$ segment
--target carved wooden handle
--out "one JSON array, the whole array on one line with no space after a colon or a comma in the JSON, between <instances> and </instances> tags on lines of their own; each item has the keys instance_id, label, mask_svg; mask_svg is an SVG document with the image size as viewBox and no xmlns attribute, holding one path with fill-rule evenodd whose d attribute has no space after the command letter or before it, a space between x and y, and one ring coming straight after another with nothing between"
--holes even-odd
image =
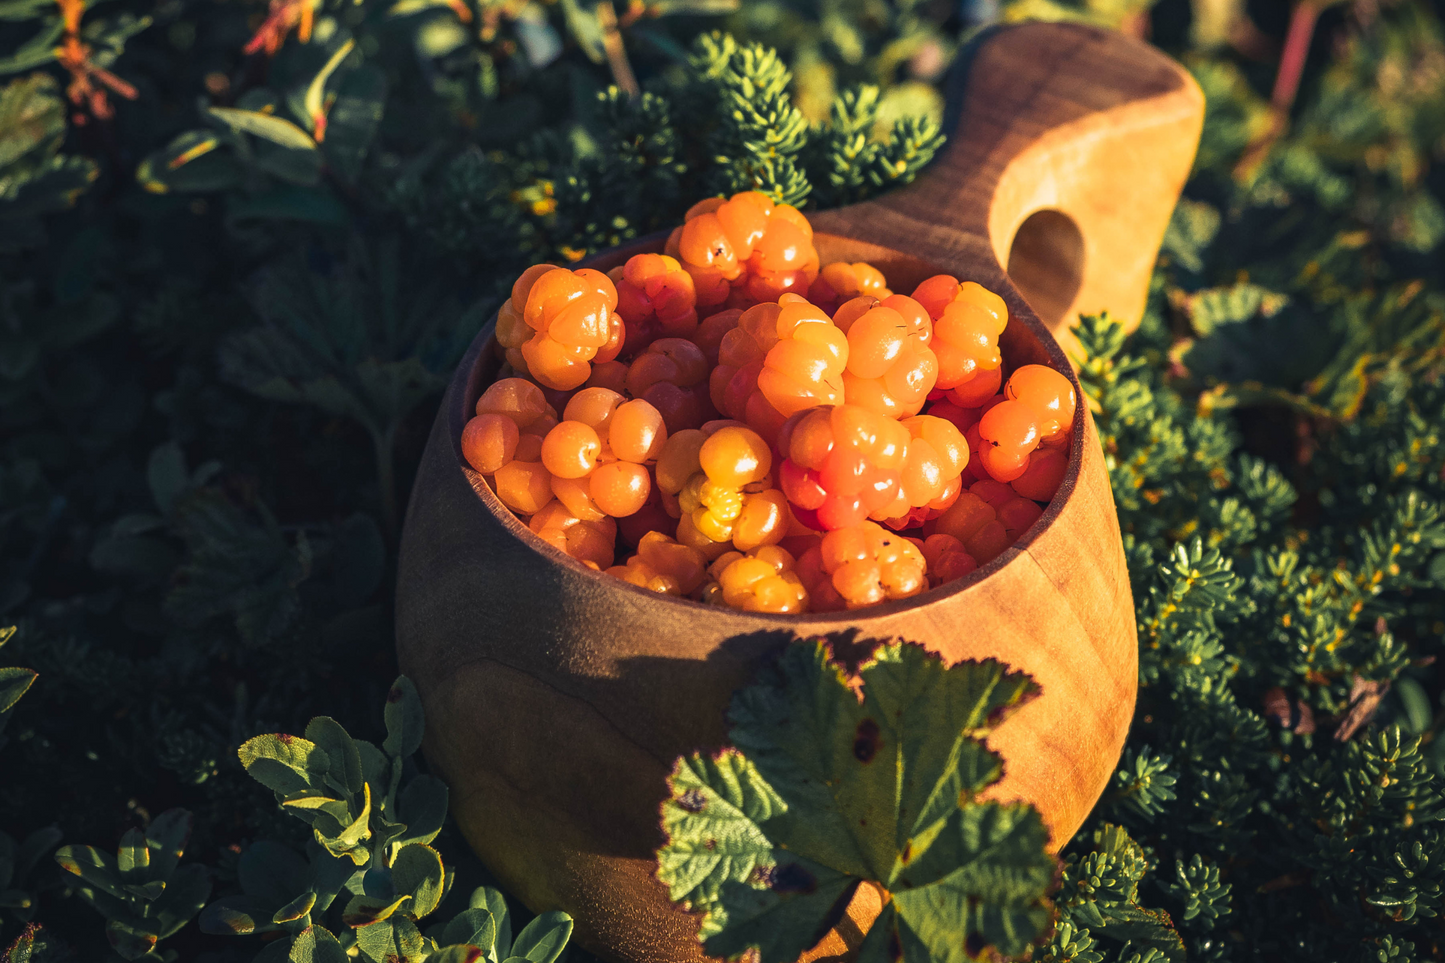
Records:
<instances>
[{"instance_id":1,"label":"carved wooden handle","mask_svg":"<svg viewBox=\"0 0 1445 963\"><path fill-rule=\"evenodd\" d=\"M1204 100L1198 85L1181 66L1151 46L1116 33L1077 24L1031 23L986 30L963 52L950 83L946 127L951 136L942 156L911 185L877 200L814 215L816 229L901 250L1024 300L1069 350L1073 339L1065 331L1081 314L1108 310L1132 329L1142 318L1150 274L1172 211L1191 168L1203 122Z\"/></svg>"}]
</instances>

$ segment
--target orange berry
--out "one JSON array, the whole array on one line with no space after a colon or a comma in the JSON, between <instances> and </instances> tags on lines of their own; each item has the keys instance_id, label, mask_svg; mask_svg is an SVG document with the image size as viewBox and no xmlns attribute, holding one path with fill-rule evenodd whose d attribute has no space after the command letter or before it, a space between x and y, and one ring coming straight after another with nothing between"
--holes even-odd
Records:
<instances>
[{"instance_id":1,"label":"orange berry","mask_svg":"<svg viewBox=\"0 0 1445 963\"><path fill-rule=\"evenodd\" d=\"M498 498L513 511L522 515L532 515L554 499L551 484L552 476L542 463L514 460L500 467L493 477L493 485Z\"/></svg>"},{"instance_id":2,"label":"orange berry","mask_svg":"<svg viewBox=\"0 0 1445 963\"><path fill-rule=\"evenodd\" d=\"M948 390L961 385L979 372L998 368L1001 363L997 340L1007 323L1008 313L1003 300L972 281L960 285L956 295L936 318L932 346L939 363L938 387Z\"/></svg>"},{"instance_id":3,"label":"orange berry","mask_svg":"<svg viewBox=\"0 0 1445 963\"><path fill-rule=\"evenodd\" d=\"M933 534L925 540L921 549L927 564L927 572L931 586L935 587L965 576L977 568L977 562L965 549L962 542L949 534Z\"/></svg>"},{"instance_id":4,"label":"orange berry","mask_svg":"<svg viewBox=\"0 0 1445 963\"><path fill-rule=\"evenodd\" d=\"M603 387L587 387L578 391L565 405L562 416L565 421L582 423L595 431L600 440L608 437L611 419L619 407L625 403L626 397L618 391Z\"/></svg>"},{"instance_id":5,"label":"orange berry","mask_svg":"<svg viewBox=\"0 0 1445 963\"><path fill-rule=\"evenodd\" d=\"M788 533L792 520L786 497L780 489L768 489L761 492L744 494L741 512L734 526L732 541L735 547L746 552L764 545L772 545L781 542Z\"/></svg>"},{"instance_id":6,"label":"orange berry","mask_svg":"<svg viewBox=\"0 0 1445 963\"><path fill-rule=\"evenodd\" d=\"M625 388L628 365L622 361L613 360L600 363L593 363L588 380L584 384L584 388L600 387L621 393Z\"/></svg>"},{"instance_id":7,"label":"orange berry","mask_svg":"<svg viewBox=\"0 0 1445 963\"><path fill-rule=\"evenodd\" d=\"M1001 370L996 368L978 372L966 381L949 390L947 398L962 409L981 407L997 396L1001 382Z\"/></svg>"},{"instance_id":8,"label":"orange berry","mask_svg":"<svg viewBox=\"0 0 1445 963\"><path fill-rule=\"evenodd\" d=\"M948 275L938 275L929 278L919 284L912 294L913 299L920 303L934 320L941 317L947 305L953 301L960 291L960 285L956 278Z\"/></svg>"},{"instance_id":9,"label":"orange berry","mask_svg":"<svg viewBox=\"0 0 1445 963\"><path fill-rule=\"evenodd\" d=\"M614 554L616 526L612 520L586 521L575 517L559 502L554 501L532 516L528 527L547 543L575 559L600 570L612 565Z\"/></svg>"},{"instance_id":10,"label":"orange berry","mask_svg":"<svg viewBox=\"0 0 1445 963\"><path fill-rule=\"evenodd\" d=\"M1065 375L1047 366L1033 364L1020 367L1011 375L1004 391L1006 398L1021 401L1034 410L1038 417L1040 437L1049 437L1071 428L1076 407L1076 396L1072 383Z\"/></svg>"},{"instance_id":11,"label":"orange berry","mask_svg":"<svg viewBox=\"0 0 1445 963\"><path fill-rule=\"evenodd\" d=\"M849 357L849 340L819 308L805 302L792 301L780 304L775 322L777 337L757 374L756 386L770 408L785 418L801 410L821 404L840 404L844 399L844 369ZM759 408L759 403L749 398L752 409Z\"/></svg>"},{"instance_id":12,"label":"orange berry","mask_svg":"<svg viewBox=\"0 0 1445 963\"><path fill-rule=\"evenodd\" d=\"M462 433L461 446L464 457L474 470L482 474L492 474L514 457L520 435L516 423L506 415L490 413L476 416L469 420Z\"/></svg>"},{"instance_id":13,"label":"orange berry","mask_svg":"<svg viewBox=\"0 0 1445 963\"><path fill-rule=\"evenodd\" d=\"M1015 541L1029 529L1042 515L1042 510L1035 501L1020 496L1016 496L997 507L998 520L1003 526L1010 542Z\"/></svg>"},{"instance_id":14,"label":"orange berry","mask_svg":"<svg viewBox=\"0 0 1445 963\"><path fill-rule=\"evenodd\" d=\"M1009 485L990 479L984 479L974 483L968 488L971 493L981 498L993 507L997 512L1004 505L1018 497Z\"/></svg>"},{"instance_id":15,"label":"orange berry","mask_svg":"<svg viewBox=\"0 0 1445 963\"><path fill-rule=\"evenodd\" d=\"M847 369L843 376L846 398L850 404L858 404L889 417L905 417L918 413L938 378L938 360L923 338L923 329L914 326L918 321L917 314L910 320L893 308L880 304L850 322L847 331Z\"/></svg>"},{"instance_id":16,"label":"orange berry","mask_svg":"<svg viewBox=\"0 0 1445 963\"><path fill-rule=\"evenodd\" d=\"M1068 465L1068 455L1061 450L1040 447L1031 455L1027 469L1011 483L1014 491L1027 498L1039 501L1046 502L1052 499L1062 481Z\"/></svg>"},{"instance_id":17,"label":"orange berry","mask_svg":"<svg viewBox=\"0 0 1445 963\"><path fill-rule=\"evenodd\" d=\"M519 429L525 431L548 411L549 407L541 389L535 384L523 378L507 378L498 381L489 386L478 399L475 408L476 415L495 414L504 415L514 421Z\"/></svg>"},{"instance_id":18,"label":"orange berry","mask_svg":"<svg viewBox=\"0 0 1445 963\"><path fill-rule=\"evenodd\" d=\"M926 563L922 554L912 542L871 522L866 521L854 526L829 532L819 546L823 570L830 576L831 583L850 609L915 595L928 586L925 576Z\"/></svg>"},{"instance_id":19,"label":"orange berry","mask_svg":"<svg viewBox=\"0 0 1445 963\"><path fill-rule=\"evenodd\" d=\"M775 546L764 546L753 552L735 557L725 556L713 565L722 602L730 607L743 610L784 614L802 612L807 608L808 592L794 570L795 561L788 552Z\"/></svg>"},{"instance_id":20,"label":"orange berry","mask_svg":"<svg viewBox=\"0 0 1445 963\"><path fill-rule=\"evenodd\" d=\"M717 366L721 343L727 332L736 327L739 319L743 313L741 309L730 309L716 312L703 319L692 338L693 342L703 351L708 363L708 372Z\"/></svg>"},{"instance_id":21,"label":"orange berry","mask_svg":"<svg viewBox=\"0 0 1445 963\"><path fill-rule=\"evenodd\" d=\"M933 522L933 533L951 535L965 545L988 524L996 520L996 510L981 498L971 492L963 492L952 506Z\"/></svg>"},{"instance_id":22,"label":"orange berry","mask_svg":"<svg viewBox=\"0 0 1445 963\"><path fill-rule=\"evenodd\" d=\"M609 445L616 456L623 461L641 463L656 460L667 438L667 430L662 416L652 404L642 399L635 399L619 406L613 415L609 432Z\"/></svg>"},{"instance_id":23,"label":"orange berry","mask_svg":"<svg viewBox=\"0 0 1445 963\"><path fill-rule=\"evenodd\" d=\"M729 426L721 429L707 438L700 448L698 455L700 467L710 480L726 487L738 489L764 479L771 471L772 455L769 446L757 433L747 428Z\"/></svg>"},{"instance_id":24,"label":"orange berry","mask_svg":"<svg viewBox=\"0 0 1445 963\"><path fill-rule=\"evenodd\" d=\"M603 509L590 497L590 477L572 478L562 478L553 476L551 480L552 491L557 500L573 515L584 520L596 521L609 516Z\"/></svg>"},{"instance_id":25,"label":"orange berry","mask_svg":"<svg viewBox=\"0 0 1445 963\"><path fill-rule=\"evenodd\" d=\"M651 488L651 478L645 466L624 461L617 461L599 466L590 476L589 493L593 502L606 514L615 518L630 516L640 510L646 504Z\"/></svg>"},{"instance_id":26,"label":"orange berry","mask_svg":"<svg viewBox=\"0 0 1445 963\"><path fill-rule=\"evenodd\" d=\"M548 433L542 444L541 453L542 463L552 475L564 478L581 478L592 472L598 465L602 447L597 431L580 421L562 421Z\"/></svg>"}]
</instances>

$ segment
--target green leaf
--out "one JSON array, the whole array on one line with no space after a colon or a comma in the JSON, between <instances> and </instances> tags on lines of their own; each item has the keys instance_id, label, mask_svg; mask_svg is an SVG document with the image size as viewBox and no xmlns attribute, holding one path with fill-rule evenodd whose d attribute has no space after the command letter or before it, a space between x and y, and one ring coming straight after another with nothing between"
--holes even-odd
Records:
<instances>
[{"instance_id":1,"label":"green leaf","mask_svg":"<svg viewBox=\"0 0 1445 963\"><path fill-rule=\"evenodd\" d=\"M61 867L74 874L98 890L118 899L126 899L121 883L117 863L115 859L91 846L68 845L56 850L55 859Z\"/></svg>"},{"instance_id":2,"label":"green leaf","mask_svg":"<svg viewBox=\"0 0 1445 963\"><path fill-rule=\"evenodd\" d=\"M764 963L783 963L797 959L802 953L818 943L842 913L859 883L859 879L779 850L773 855L776 862L745 883L730 881L722 885L719 900L722 916L716 934L708 937L704 945L709 956L734 957L756 946Z\"/></svg>"},{"instance_id":3,"label":"green leaf","mask_svg":"<svg viewBox=\"0 0 1445 963\"><path fill-rule=\"evenodd\" d=\"M348 963L348 956L334 935L323 927L312 924L297 934L289 952L289 960L293 963Z\"/></svg>"},{"instance_id":4,"label":"green leaf","mask_svg":"<svg viewBox=\"0 0 1445 963\"><path fill-rule=\"evenodd\" d=\"M309 915L317 900L316 893L308 891L302 894L275 912L272 917L272 922L279 924L297 921Z\"/></svg>"},{"instance_id":5,"label":"green leaf","mask_svg":"<svg viewBox=\"0 0 1445 963\"><path fill-rule=\"evenodd\" d=\"M433 776L423 774L412 779L401 793L397 808L397 816L407 827L398 840L402 843L430 843L441 831L448 812L449 790L445 783ZM475 942L471 941L448 941L453 942Z\"/></svg>"},{"instance_id":6,"label":"green leaf","mask_svg":"<svg viewBox=\"0 0 1445 963\"><path fill-rule=\"evenodd\" d=\"M781 797L763 780L750 760L733 750L725 750L713 759L697 756L677 760L669 782L671 797L663 803L663 825L669 844L660 851L658 877L669 887L669 898L688 907L707 911L717 900L721 887L729 881L744 882L773 867L772 844L759 826L787 808ZM704 935L711 931L711 920L704 924Z\"/></svg>"},{"instance_id":7,"label":"green leaf","mask_svg":"<svg viewBox=\"0 0 1445 963\"><path fill-rule=\"evenodd\" d=\"M281 796L288 796L312 788L323 779L330 767L330 760L325 751L308 740L284 734L268 734L254 737L241 745L238 751L241 763L252 777Z\"/></svg>"},{"instance_id":8,"label":"green leaf","mask_svg":"<svg viewBox=\"0 0 1445 963\"><path fill-rule=\"evenodd\" d=\"M330 77L355 47L355 41L349 38L334 51L309 84L305 93L303 102L306 122L315 133L320 141L326 128L324 104L325 85Z\"/></svg>"},{"instance_id":9,"label":"green leaf","mask_svg":"<svg viewBox=\"0 0 1445 963\"><path fill-rule=\"evenodd\" d=\"M382 747L386 753L394 758L403 758L411 755L420 748L425 726L424 714L420 698L414 685L407 676L399 676L388 692L384 716L387 735Z\"/></svg>"},{"instance_id":10,"label":"green leaf","mask_svg":"<svg viewBox=\"0 0 1445 963\"><path fill-rule=\"evenodd\" d=\"M732 957L756 946L762 963L790 963L826 934L864 880L891 893L888 942L911 961L976 959L988 947L1005 954L1021 953L1051 918L1045 895L1054 882L1057 861L1047 852L1048 834L1036 809L978 801L978 794L1002 776L1002 765L981 738L1039 690L1028 678L992 661L948 665L915 643L881 645L860 668L861 700L821 641L790 646L771 669L735 696L730 712L732 749L709 761L697 756L677 762L662 815L668 841L658 853L660 875L673 896L706 913L701 930L708 955ZM876 943L868 952L887 955Z\"/></svg>"},{"instance_id":11,"label":"green leaf","mask_svg":"<svg viewBox=\"0 0 1445 963\"><path fill-rule=\"evenodd\" d=\"M156 945L159 938L154 934L114 919L106 921L105 932L111 946L123 960L136 960L149 955Z\"/></svg>"},{"instance_id":12,"label":"green leaf","mask_svg":"<svg viewBox=\"0 0 1445 963\"><path fill-rule=\"evenodd\" d=\"M173 935L201 911L210 895L212 884L209 869L200 863L181 867L171 874L164 893L157 899L149 911L159 926L158 935L163 938Z\"/></svg>"},{"instance_id":13,"label":"green leaf","mask_svg":"<svg viewBox=\"0 0 1445 963\"><path fill-rule=\"evenodd\" d=\"M439 854L429 846L414 843L400 848L391 868L393 885L398 895L411 895L411 904L406 908L409 916L419 919L434 911L444 895L445 871Z\"/></svg>"},{"instance_id":14,"label":"green leaf","mask_svg":"<svg viewBox=\"0 0 1445 963\"><path fill-rule=\"evenodd\" d=\"M175 808L163 812L152 821L145 831L146 844L149 848L153 877L168 878L178 865L190 838L194 823L194 816L185 809Z\"/></svg>"},{"instance_id":15,"label":"green leaf","mask_svg":"<svg viewBox=\"0 0 1445 963\"><path fill-rule=\"evenodd\" d=\"M207 107L206 112L231 130L247 133L282 147L303 152L316 150L316 144L306 132L289 121L272 114L226 107Z\"/></svg>"},{"instance_id":16,"label":"green leaf","mask_svg":"<svg viewBox=\"0 0 1445 963\"><path fill-rule=\"evenodd\" d=\"M345 73L336 85L336 98L326 116L326 133L322 149L336 174L347 184L354 184L360 176L365 155L375 136L383 115L387 93L386 75L376 67L366 65Z\"/></svg>"},{"instance_id":17,"label":"green leaf","mask_svg":"<svg viewBox=\"0 0 1445 963\"><path fill-rule=\"evenodd\" d=\"M369 784L363 784L362 807L350 824L343 826L333 835L324 834L320 828L315 829L316 839L334 856L348 856L358 866L366 863L371 854L360 844L371 835L369 826L372 808L371 788Z\"/></svg>"},{"instance_id":18,"label":"green leaf","mask_svg":"<svg viewBox=\"0 0 1445 963\"><path fill-rule=\"evenodd\" d=\"M7 712L14 707L38 677L38 673L30 669L15 667L0 667L0 713Z\"/></svg>"},{"instance_id":19,"label":"green leaf","mask_svg":"<svg viewBox=\"0 0 1445 963\"><path fill-rule=\"evenodd\" d=\"M268 916L274 912L266 901L249 896L235 895L226 897L206 907L199 916L198 925L202 932L213 935L247 935L258 932L264 932L274 927L267 926Z\"/></svg>"},{"instance_id":20,"label":"green leaf","mask_svg":"<svg viewBox=\"0 0 1445 963\"><path fill-rule=\"evenodd\" d=\"M961 795L972 796L1001 776L1001 769L975 739L1039 691L1029 679L993 661L961 662L949 667L917 644L880 646L872 663L862 668L863 700L859 702L821 645L789 647L775 671L737 696L730 711L732 741L757 767L758 773L788 802L788 809L766 828L770 838L799 855L850 874L891 884L907 860L919 856Z\"/></svg>"},{"instance_id":21,"label":"green leaf","mask_svg":"<svg viewBox=\"0 0 1445 963\"><path fill-rule=\"evenodd\" d=\"M486 954L479 946L462 944L447 946L427 958L428 963L479 963L487 959Z\"/></svg>"},{"instance_id":22,"label":"green leaf","mask_svg":"<svg viewBox=\"0 0 1445 963\"><path fill-rule=\"evenodd\" d=\"M535 963L554 963L562 953L573 930L573 919L567 914L557 910L537 915L518 935L511 949L512 958L520 957Z\"/></svg>"},{"instance_id":23,"label":"green leaf","mask_svg":"<svg viewBox=\"0 0 1445 963\"><path fill-rule=\"evenodd\" d=\"M474 890L469 899L469 909L486 909L491 915L496 924L496 934L494 946L483 948L495 951L494 955L498 960L511 955L512 935L510 912L504 895L497 888L482 886Z\"/></svg>"},{"instance_id":24,"label":"green leaf","mask_svg":"<svg viewBox=\"0 0 1445 963\"><path fill-rule=\"evenodd\" d=\"M442 945L465 944L489 950L495 948L498 927L496 920L488 909L476 907L464 910L447 923L438 940Z\"/></svg>"},{"instance_id":25,"label":"green leaf","mask_svg":"<svg viewBox=\"0 0 1445 963\"><path fill-rule=\"evenodd\" d=\"M208 130L191 130L178 135L166 146L146 156L137 167L136 179L144 189L153 193L225 191L239 187L245 178L246 167L233 153L231 135Z\"/></svg>"},{"instance_id":26,"label":"green leaf","mask_svg":"<svg viewBox=\"0 0 1445 963\"><path fill-rule=\"evenodd\" d=\"M390 939L390 918L408 903L411 895L407 894L393 899L383 899L366 896L355 896L348 903L343 913L343 921L346 925L357 929L360 940L360 931L385 922L388 941ZM371 937L375 938L380 931L372 931Z\"/></svg>"},{"instance_id":27,"label":"green leaf","mask_svg":"<svg viewBox=\"0 0 1445 963\"><path fill-rule=\"evenodd\" d=\"M325 782L339 792L353 796L361 794L365 781L360 753L355 742L342 726L333 719L325 716L311 718L305 733L306 738L325 751L330 763L325 776Z\"/></svg>"}]
</instances>

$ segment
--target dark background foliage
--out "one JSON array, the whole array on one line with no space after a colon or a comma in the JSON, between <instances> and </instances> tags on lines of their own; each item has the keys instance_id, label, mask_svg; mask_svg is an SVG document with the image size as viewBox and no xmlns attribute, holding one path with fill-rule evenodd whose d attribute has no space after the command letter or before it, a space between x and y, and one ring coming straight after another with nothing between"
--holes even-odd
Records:
<instances>
[{"instance_id":1,"label":"dark background foliage","mask_svg":"<svg viewBox=\"0 0 1445 963\"><path fill-rule=\"evenodd\" d=\"M31 918L79 960L106 954L100 919L48 854L61 840L103 848L176 806L196 816L186 858L211 867L216 894L234 891L238 854L257 839L301 845L306 833L240 765L236 748L258 733L303 731L310 716L332 715L356 737L382 742L381 708L395 673L390 617L399 513L447 375L518 269L538 259L568 260L669 223L703 193L755 183L807 206L847 202L914 172L933 152L938 80L970 28L995 17L1075 17L1147 35L1188 64L1210 99L1199 164L1165 242L1147 321L1126 346L1107 324L1088 329L1085 374L1110 459L1139 604L1143 688L1134 730L1114 786L1068 855L1056 932L1040 960L1440 959L1445 936L1440 654L1445 563L1441 241L1445 233L1445 49L1438 4L1360 0L1313 9L1260 0L921 3L904 0L577 2L366 0L358 3L231 0L0 1L0 275L0 624L18 626L0 661L40 673L0 726L0 838L46 850L31 871L0 880L0 947ZM184 959L251 959L258 945L203 936L193 923L161 945ZM754 80L779 81L787 65L792 88L714 127L691 124ZM436 842L469 891L486 877L452 829ZM777 50L747 59L705 33L716 28Z\"/></svg>"}]
</instances>

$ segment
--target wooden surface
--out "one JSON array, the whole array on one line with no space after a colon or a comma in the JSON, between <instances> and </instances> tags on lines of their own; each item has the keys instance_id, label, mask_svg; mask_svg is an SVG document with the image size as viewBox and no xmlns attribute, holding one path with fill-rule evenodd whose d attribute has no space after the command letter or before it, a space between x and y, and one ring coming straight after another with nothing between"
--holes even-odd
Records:
<instances>
[{"instance_id":1,"label":"wooden surface","mask_svg":"<svg viewBox=\"0 0 1445 963\"><path fill-rule=\"evenodd\" d=\"M576 918L576 941L607 958L628 963L680 963L701 959L693 919L673 910L654 872L665 777L676 756L724 744L726 702L758 664L790 639L858 626L870 634L920 640L950 660L995 657L1035 677L1043 693L997 729L989 742L1007 761L994 797L1029 799L1045 814L1056 847L1071 837L1109 780L1132 716L1137 670L1133 607L1112 498L1094 426L1081 405L1067 479L1039 522L1013 547L966 579L926 595L852 615L764 616L699 605L600 577L535 538L460 459L459 434L480 392L497 370L489 327L464 359L436 421L413 491L401 549L397 607L400 668L417 682L428 716L425 755L452 790L452 811L470 843L503 884L535 910L564 909ZM980 281L1004 295L1014 315L1001 340L1010 364L1044 363L1069 371L1064 354L1000 268L990 197L971 183L1025 186L1005 175L1041 141L1065 153L1056 131L1073 130L1090 143L1109 139L1095 115L1135 117L1134 106L1198 95L1176 66L1141 44L1078 26L1028 25L989 34L973 56L974 80L1002 88L981 103L968 93L946 156L912 187L878 202L814 216L822 259L872 260L900 290L941 269ZM1103 241L1091 240L1092 220L1079 220L1085 253L1131 264L1152 258L1159 236L1116 231ZM863 887L845 919L807 958L844 958L876 912L876 894ZM642 249L659 249L659 240L602 255L593 264L605 268ZM1050 203L1081 216L1056 183ZM1021 221L1030 206L1015 199L1004 205ZM986 122L999 109L1014 116L1006 126ZM1166 216L1173 193L1154 204ZM1180 127L1192 150L1195 127Z\"/></svg>"},{"instance_id":2,"label":"wooden surface","mask_svg":"<svg viewBox=\"0 0 1445 963\"><path fill-rule=\"evenodd\" d=\"M1186 70L1154 48L1113 33L1080 25L1036 23L997 29L979 38L965 55L970 60L951 78L949 140L943 155L913 184L879 199L812 217L816 229L926 256L991 288L998 284L1016 289L1072 355L1077 344L1066 329L1082 313L1110 312L1132 330L1142 318L1152 268L1172 212L1193 163L1203 122L1204 96Z\"/></svg>"}]
</instances>

